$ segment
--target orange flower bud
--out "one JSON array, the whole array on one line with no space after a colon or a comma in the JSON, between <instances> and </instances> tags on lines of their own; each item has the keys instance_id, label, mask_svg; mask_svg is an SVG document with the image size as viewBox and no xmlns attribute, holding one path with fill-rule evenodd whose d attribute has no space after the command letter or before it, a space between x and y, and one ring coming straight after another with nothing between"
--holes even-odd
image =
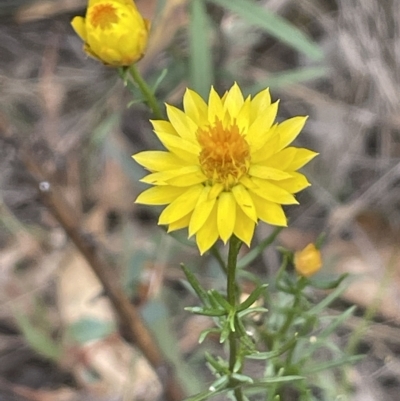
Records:
<instances>
[{"instance_id":1,"label":"orange flower bud","mask_svg":"<svg viewBox=\"0 0 400 401\"><path fill-rule=\"evenodd\" d=\"M136 62L143 57L147 43L150 24L148 20L144 19L137 9L135 3L131 0L89 0L86 17L74 17L71 23L72 27L84 42L84 51L89 55L99 60L107 65L115 67L128 66Z\"/></svg>"},{"instance_id":2,"label":"orange flower bud","mask_svg":"<svg viewBox=\"0 0 400 401\"><path fill-rule=\"evenodd\" d=\"M296 271L302 276L309 277L318 272L322 265L322 260L320 251L316 248L314 244L310 243L310 244L306 246L302 251L295 252L294 259L294 263Z\"/></svg>"}]
</instances>

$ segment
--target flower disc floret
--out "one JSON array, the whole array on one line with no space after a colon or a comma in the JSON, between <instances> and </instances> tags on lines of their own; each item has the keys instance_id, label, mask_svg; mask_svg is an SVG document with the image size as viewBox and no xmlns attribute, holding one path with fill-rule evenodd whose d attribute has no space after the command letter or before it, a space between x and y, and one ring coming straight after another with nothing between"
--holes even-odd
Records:
<instances>
[{"instance_id":1,"label":"flower disc floret","mask_svg":"<svg viewBox=\"0 0 400 401\"><path fill-rule=\"evenodd\" d=\"M221 183L225 190L229 190L239 182L241 177L246 174L250 165L250 149L244 137L240 134L238 125L233 124L225 128L220 120L216 119L215 124L201 128L197 132L197 139L201 148L199 156L199 161L202 171L208 179L208 184L212 185L216 183Z\"/></svg>"},{"instance_id":2,"label":"flower disc floret","mask_svg":"<svg viewBox=\"0 0 400 401\"><path fill-rule=\"evenodd\" d=\"M143 56L147 44L149 28L149 22L143 18L137 9L135 3L131 0L89 0L86 17L74 17L71 23L74 29L84 42L84 51L89 55L103 62L104 64L116 67L124 66L128 66L139 60Z\"/></svg>"},{"instance_id":3,"label":"flower disc floret","mask_svg":"<svg viewBox=\"0 0 400 401\"><path fill-rule=\"evenodd\" d=\"M301 131L306 121L306 117L298 116L279 123L275 122L279 102L272 103L268 88L253 97L244 98L236 82L221 98L212 87L207 104L196 92L187 89L183 101L184 111L167 104L168 121L152 121L154 131L166 149L165 151L144 151L133 156L136 161L151 172L141 180L154 186L138 196L136 203L153 205L167 205L159 217L159 224L168 225L168 232L188 227L189 237L195 236L200 252L204 253L220 238L225 244L233 234L250 246L255 226L260 220L272 225L287 226L287 220L281 205L298 204L293 195L310 185L306 177L297 171L318 154L310 150L289 146Z\"/></svg>"}]
</instances>

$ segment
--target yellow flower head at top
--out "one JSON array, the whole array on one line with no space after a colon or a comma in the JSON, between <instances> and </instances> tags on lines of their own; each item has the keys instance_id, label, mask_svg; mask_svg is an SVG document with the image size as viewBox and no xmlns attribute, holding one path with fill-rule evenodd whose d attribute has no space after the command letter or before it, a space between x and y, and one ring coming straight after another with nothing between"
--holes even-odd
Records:
<instances>
[{"instance_id":1,"label":"yellow flower head at top","mask_svg":"<svg viewBox=\"0 0 400 401\"><path fill-rule=\"evenodd\" d=\"M136 161L151 172L140 181L155 185L138 196L136 203L155 205L168 205L160 215L159 224L168 225L168 232L188 227L189 237L195 235L200 252L204 254L220 237L225 244L233 234L249 246L259 219L272 225L287 226L287 220L281 205L297 204L294 194L310 185L305 176L296 171L316 156L315 152L306 149L287 146L299 135L307 117L295 117L278 124L274 123L279 102L272 103L268 89L262 91L253 98L244 98L237 83L221 98L212 87L207 105L195 91L187 89L183 99L184 111L166 104L168 121L152 121L155 133L168 151L145 151L132 156Z\"/></svg>"},{"instance_id":2,"label":"yellow flower head at top","mask_svg":"<svg viewBox=\"0 0 400 401\"><path fill-rule=\"evenodd\" d=\"M137 9L135 3L131 0L89 0L86 17L74 17L71 24L76 32L84 42L84 51L89 55L101 61L105 64L113 67L128 66L139 60L143 56L147 44L149 28L149 22L143 18Z\"/></svg>"}]
</instances>

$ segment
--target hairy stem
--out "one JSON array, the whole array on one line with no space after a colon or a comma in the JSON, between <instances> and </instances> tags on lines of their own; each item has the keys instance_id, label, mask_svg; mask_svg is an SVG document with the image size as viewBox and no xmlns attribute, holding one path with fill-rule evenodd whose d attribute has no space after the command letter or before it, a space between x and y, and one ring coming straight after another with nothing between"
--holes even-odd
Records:
<instances>
[{"instance_id":1,"label":"hairy stem","mask_svg":"<svg viewBox=\"0 0 400 401\"><path fill-rule=\"evenodd\" d=\"M241 245L241 241L234 236L232 236L229 243L229 247L227 271L227 300L232 307L232 309L235 309L237 305L237 289L236 280L237 258L239 250ZM231 373L233 373L235 364L238 357L239 346L238 339L238 335L236 331L231 331L229 335L229 369ZM243 394L240 387L234 390L234 394L237 401L243 401ZM235 319L237 318L235 315Z\"/></svg>"}]
</instances>

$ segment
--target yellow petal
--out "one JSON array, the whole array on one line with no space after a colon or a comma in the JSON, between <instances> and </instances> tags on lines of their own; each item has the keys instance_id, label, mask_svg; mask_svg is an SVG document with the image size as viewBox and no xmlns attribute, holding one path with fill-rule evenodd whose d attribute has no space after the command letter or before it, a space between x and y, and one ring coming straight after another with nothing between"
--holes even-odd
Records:
<instances>
[{"instance_id":1,"label":"yellow petal","mask_svg":"<svg viewBox=\"0 0 400 401\"><path fill-rule=\"evenodd\" d=\"M201 171L199 166L194 165L192 166L188 166L173 170L170 170L153 173L146 176L140 180L141 182L154 185L170 185L182 187L186 187L198 184L206 180L206 178Z\"/></svg>"},{"instance_id":2,"label":"yellow petal","mask_svg":"<svg viewBox=\"0 0 400 401\"><path fill-rule=\"evenodd\" d=\"M242 210L249 218L255 222L257 222L257 217L256 210L251 197L249 193L245 187L243 185L239 184L232 188L232 192L236 201Z\"/></svg>"},{"instance_id":3,"label":"yellow petal","mask_svg":"<svg viewBox=\"0 0 400 401\"><path fill-rule=\"evenodd\" d=\"M254 234L255 222L250 219L243 211L241 208L237 208L236 213L236 217L234 230L234 234L249 247Z\"/></svg>"},{"instance_id":4,"label":"yellow petal","mask_svg":"<svg viewBox=\"0 0 400 401\"><path fill-rule=\"evenodd\" d=\"M270 201L276 203L289 205L287 204L298 204L297 200L288 192L277 185L265 180L259 179L255 177L251 180L258 186L255 188L249 189L250 193L254 193L262 198Z\"/></svg>"},{"instance_id":5,"label":"yellow petal","mask_svg":"<svg viewBox=\"0 0 400 401\"><path fill-rule=\"evenodd\" d=\"M240 180L240 184L242 184L245 188L249 189L253 188L257 188L257 186L248 175L244 175Z\"/></svg>"},{"instance_id":6,"label":"yellow petal","mask_svg":"<svg viewBox=\"0 0 400 401\"><path fill-rule=\"evenodd\" d=\"M237 126L239 127L239 131L245 134L246 134L249 127L250 121L251 100L250 96L246 98L246 99L237 115L236 122Z\"/></svg>"},{"instance_id":7,"label":"yellow petal","mask_svg":"<svg viewBox=\"0 0 400 401\"><path fill-rule=\"evenodd\" d=\"M235 224L236 216L236 202L234 197L231 192L222 192L218 199L218 204L217 223L219 235L225 244L229 239L232 235Z\"/></svg>"},{"instance_id":8,"label":"yellow petal","mask_svg":"<svg viewBox=\"0 0 400 401\"><path fill-rule=\"evenodd\" d=\"M294 140L299 134L303 128L305 124L308 117L304 116L297 116L284 121L278 125L277 132L280 137L280 143L277 151L281 150L294 141Z\"/></svg>"},{"instance_id":9,"label":"yellow petal","mask_svg":"<svg viewBox=\"0 0 400 401\"><path fill-rule=\"evenodd\" d=\"M139 164L151 171L155 171L175 169L186 166L187 164L173 154L169 152L159 151L143 151L131 157Z\"/></svg>"},{"instance_id":10,"label":"yellow petal","mask_svg":"<svg viewBox=\"0 0 400 401\"><path fill-rule=\"evenodd\" d=\"M153 126L155 132L162 132L177 136L178 136L178 133L169 121L159 120L150 120L150 121Z\"/></svg>"},{"instance_id":11,"label":"yellow petal","mask_svg":"<svg viewBox=\"0 0 400 401\"><path fill-rule=\"evenodd\" d=\"M196 241L198 245L201 255L212 247L217 240L219 235L218 236L217 217L217 203L215 203L213 208L207 220L203 226L199 230L196 235Z\"/></svg>"},{"instance_id":12,"label":"yellow petal","mask_svg":"<svg viewBox=\"0 0 400 401\"><path fill-rule=\"evenodd\" d=\"M318 155L318 153L304 148L295 148L296 150L295 154L291 163L288 165L287 170L292 171L298 170ZM286 148L289 149L291 148Z\"/></svg>"},{"instance_id":13,"label":"yellow petal","mask_svg":"<svg viewBox=\"0 0 400 401\"><path fill-rule=\"evenodd\" d=\"M269 90L269 88L266 89L258 93L253 99L251 103L250 122L254 122L258 115L263 114L271 104L271 98Z\"/></svg>"},{"instance_id":14,"label":"yellow petal","mask_svg":"<svg viewBox=\"0 0 400 401\"><path fill-rule=\"evenodd\" d=\"M198 127L184 112L173 106L167 104L166 107L168 117L172 125L177 132L180 137L186 139L190 141L194 141L195 137Z\"/></svg>"},{"instance_id":15,"label":"yellow petal","mask_svg":"<svg viewBox=\"0 0 400 401\"><path fill-rule=\"evenodd\" d=\"M214 87L212 87L209 95L209 99L208 104L209 104L208 111L208 119L209 123L214 124L217 117L221 122L223 119L224 115L224 111L223 104L220 97L219 96L215 90Z\"/></svg>"},{"instance_id":16,"label":"yellow petal","mask_svg":"<svg viewBox=\"0 0 400 401\"><path fill-rule=\"evenodd\" d=\"M269 224L277 226L287 226L287 220L284 212L281 205L276 203L270 202L260 197L253 193L252 197L259 219Z\"/></svg>"},{"instance_id":17,"label":"yellow petal","mask_svg":"<svg viewBox=\"0 0 400 401\"><path fill-rule=\"evenodd\" d=\"M167 231L168 233L174 231L187 227L189 223L191 217L191 213L189 213L189 214L174 222L169 225Z\"/></svg>"},{"instance_id":18,"label":"yellow petal","mask_svg":"<svg viewBox=\"0 0 400 401\"><path fill-rule=\"evenodd\" d=\"M216 202L216 198L209 198L209 195L211 188L210 186L205 186L199 198L191 216L189 227L189 237L195 234L206 222Z\"/></svg>"},{"instance_id":19,"label":"yellow petal","mask_svg":"<svg viewBox=\"0 0 400 401\"><path fill-rule=\"evenodd\" d=\"M270 130L267 135L270 139L260 148L252 153L251 158L252 163L255 164L261 163L270 157L277 152L277 149L280 142L280 139L278 135L276 135L277 124L270 128Z\"/></svg>"},{"instance_id":20,"label":"yellow petal","mask_svg":"<svg viewBox=\"0 0 400 401\"><path fill-rule=\"evenodd\" d=\"M267 179L271 180L276 181L287 179L292 177L291 174L285 172L279 169L275 168L258 165L252 165L247 173L251 176L256 177L263 179Z\"/></svg>"},{"instance_id":21,"label":"yellow petal","mask_svg":"<svg viewBox=\"0 0 400 401\"><path fill-rule=\"evenodd\" d=\"M241 91L237 83L235 82L234 84L228 92L225 98L224 104L224 108L229 114L232 118L236 118L243 105L244 101L244 99Z\"/></svg>"},{"instance_id":22,"label":"yellow petal","mask_svg":"<svg viewBox=\"0 0 400 401\"><path fill-rule=\"evenodd\" d=\"M185 188L180 188L168 186L156 186L158 187L153 187L141 193L136 200L135 203L153 205L163 205L168 204L188 190Z\"/></svg>"},{"instance_id":23,"label":"yellow petal","mask_svg":"<svg viewBox=\"0 0 400 401\"><path fill-rule=\"evenodd\" d=\"M207 120L208 107L202 98L195 92L189 89L187 89L184 96L183 101L184 108L185 112L198 126L202 126Z\"/></svg>"},{"instance_id":24,"label":"yellow petal","mask_svg":"<svg viewBox=\"0 0 400 401\"><path fill-rule=\"evenodd\" d=\"M291 172L292 178L285 180L277 182L277 185L287 191L294 194L310 186L311 185L308 181L306 177L302 174L295 172Z\"/></svg>"},{"instance_id":25,"label":"yellow petal","mask_svg":"<svg viewBox=\"0 0 400 401\"><path fill-rule=\"evenodd\" d=\"M278 169L285 171L290 164L293 160L295 153L296 148L291 147L282 150L278 152L267 158L264 158L260 163L261 165L270 167ZM280 144L280 139L278 135L276 138L279 139Z\"/></svg>"},{"instance_id":26,"label":"yellow petal","mask_svg":"<svg viewBox=\"0 0 400 401\"><path fill-rule=\"evenodd\" d=\"M254 152L262 147L271 137L274 132L270 130L275 120L278 109L278 102L274 102L263 114L260 114L250 126L247 132L246 139L250 146L252 151Z\"/></svg>"},{"instance_id":27,"label":"yellow petal","mask_svg":"<svg viewBox=\"0 0 400 401\"><path fill-rule=\"evenodd\" d=\"M164 209L159 218L159 224L170 224L177 221L191 212L192 212L203 189L203 185L197 185L188 189L188 190L178 197Z\"/></svg>"},{"instance_id":28,"label":"yellow petal","mask_svg":"<svg viewBox=\"0 0 400 401\"><path fill-rule=\"evenodd\" d=\"M197 170L185 174L181 174L175 177L168 180L167 179L167 184L179 187L186 187L191 185L195 185L200 183L204 183L207 179L207 178L203 173L197 165Z\"/></svg>"},{"instance_id":29,"label":"yellow petal","mask_svg":"<svg viewBox=\"0 0 400 401\"><path fill-rule=\"evenodd\" d=\"M86 43L84 43L83 48L84 52L89 56L98 60L99 61L103 62L103 60L96 55L91 49L89 45Z\"/></svg>"},{"instance_id":30,"label":"yellow petal","mask_svg":"<svg viewBox=\"0 0 400 401\"><path fill-rule=\"evenodd\" d=\"M217 183L212 186L212 187L209 194L209 199L214 199L218 197L223 190L224 188L222 184L218 183Z\"/></svg>"},{"instance_id":31,"label":"yellow petal","mask_svg":"<svg viewBox=\"0 0 400 401\"><path fill-rule=\"evenodd\" d=\"M200 152L200 146L197 144L186 140L176 136L161 132L157 132L157 135L165 147L170 151L175 154L180 158L192 164L198 163L198 156Z\"/></svg>"},{"instance_id":32,"label":"yellow petal","mask_svg":"<svg viewBox=\"0 0 400 401\"><path fill-rule=\"evenodd\" d=\"M71 24L73 28L80 38L85 42L87 37L86 30L85 20L83 17L77 16L72 19Z\"/></svg>"}]
</instances>

